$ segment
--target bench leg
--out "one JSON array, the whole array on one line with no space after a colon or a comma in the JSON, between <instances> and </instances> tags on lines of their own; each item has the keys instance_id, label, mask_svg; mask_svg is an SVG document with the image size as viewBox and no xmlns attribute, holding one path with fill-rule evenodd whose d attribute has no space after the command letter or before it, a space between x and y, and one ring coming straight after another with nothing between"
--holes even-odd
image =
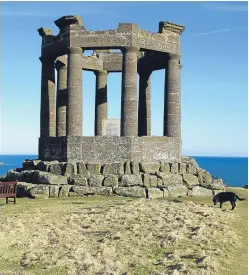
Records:
<instances>
[{"instance_id":1,"label":"bench leg","mask_svg":"<svg viewBox=\"0 0 249 275\"><path fill-rule=\"evenodd\" d=\"M16 197L14 197L14 204L16 204Z\"/></svg>"},{"instance_id":2,"label":"bench leg","mask_svg":"<svg viewBox=\"0 0 249 275\"><path fill-rule=\"evenodd\" d=\"M6 204L8 204L8 196L6 199Z\"/></svg>"}]
</instances>

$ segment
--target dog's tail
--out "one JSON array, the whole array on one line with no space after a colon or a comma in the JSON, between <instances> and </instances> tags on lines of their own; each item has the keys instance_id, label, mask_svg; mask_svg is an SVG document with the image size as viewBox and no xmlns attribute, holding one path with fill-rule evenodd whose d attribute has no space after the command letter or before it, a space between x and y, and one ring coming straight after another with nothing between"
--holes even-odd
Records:
<instances>
[{"instance_id":1,"label":"dog's tail","mask_svg":"<svg viewBox=\"0 0 249 275\"><path fill-rule=\"evenodd\" d=\"M245 198L241 198L237 195L236 194L236 198L241 201L245 200Z\"/></svg>"}]
</instances>

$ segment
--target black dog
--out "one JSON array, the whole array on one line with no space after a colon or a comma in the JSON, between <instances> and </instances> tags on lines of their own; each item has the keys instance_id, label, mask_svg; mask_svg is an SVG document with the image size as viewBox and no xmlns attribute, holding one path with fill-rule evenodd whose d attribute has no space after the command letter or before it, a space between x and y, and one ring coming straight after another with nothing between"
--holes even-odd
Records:
<instances>
[{"instance_id":1,"label":"black dog","mask_svg":"<svg viewBox=\"0 0 249 275\"><path fill-rule=\"evenodd\" d=\"M246 200L243 198L239 198L235 193L231 192L222 192L218 193L215 195L214 191L212 191L214 196L213 199L214 205L216 205L219 201L220 205L220 209L221 208L223 203L227 201L231 201L230 202L232 206L232 211L236 206L236 204L235 203L237 199L243 201L241 200Z\"/></svg>"}]
</instances>

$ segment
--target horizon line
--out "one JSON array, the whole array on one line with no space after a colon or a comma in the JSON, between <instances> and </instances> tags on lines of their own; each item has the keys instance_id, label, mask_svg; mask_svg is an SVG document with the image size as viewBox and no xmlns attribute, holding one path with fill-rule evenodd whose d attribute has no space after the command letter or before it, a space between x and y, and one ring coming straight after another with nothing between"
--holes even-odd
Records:
<instances>
[{"instance_id":1,"label":"horizon line","mask_svg":"<svg viewBox=\"0 0 249 275\"><path fill-rule=\"evenodd\" d=\"M245 156L241 155L197 155L189 154L185 154L181 156L185 157L183 156L192 157L218 157L225 158L223 157L232 158L248 158L248 155ZM1 155L3 156L7 156L5 155L12 156L26 156L24 155L31 156L38 156L38 154L36 153L1 153L0 151L0 157Z\"/></svg>"}]
</instances>

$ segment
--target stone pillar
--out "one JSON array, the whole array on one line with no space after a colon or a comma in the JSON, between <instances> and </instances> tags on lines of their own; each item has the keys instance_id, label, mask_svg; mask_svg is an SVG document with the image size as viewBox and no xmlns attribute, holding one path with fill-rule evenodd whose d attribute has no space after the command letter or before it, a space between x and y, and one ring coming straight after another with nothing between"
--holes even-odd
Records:
<instances>
[{"instance_id":1,"label":"stone pillar","mask_svg":"<svg viewBox=\"0 0 249 275\"><path fill-rule=\"evenodd\" d=\"M68 99L66 117L67 130L66 132L67 136L82 136L82 126L83 122L82 107L83 102L82 97L82 49L78 48L70 47L68 54L68 71L67 75L68 95Z\"/></svg>"},{"instance_id":2,"label":"stone pillar","mask_svg":"<svg viewBox=\"0 0 249 275\"><path fill-rule=\"evenodd\" d=\"M103 130L102 125L103 119L107 119L107 78L108 72L106 71L95 71L96 79L96 88L95 107L95 136L102 136L103 134Z\"/></svg>"},{"instance_id":3,"label":"stone pillar","mask_svg":"<svg viewBox=\"0 0 249 275\"><path fill-rule=\"evenodd\" d=\"M40 137L43 138L43 137L56 136L56 132L55 99L55 78L54 63L54 59L50 57L41 57L40 59L42 63L41 87L40 121Z\"/></svg>"},{"instance_id":4,"label":"stone pillar","mask_svg":"<svg viewBox=\"0 0 249 275\"><path fill-rule=\"evenodd\" d=\"M123 57L122 64L122 83L121 106L121 136L137 136L138 129L137 106L137 54L139 49L135 47L122 48Z\"/></svg>"},{"instance_id":5,"label":"stone pillar","mask_svg":"<svg viewBox=\"0 0 249 275\"><path fill-rule=\"evenodd\" d=\"M67 95L67 66L58 60L56 63L57 75L57 87L56 108L56 136L58 137L62 136L66 136L66 115Z\"/></svg>"},{"instance_id":6,"label":"stone pillar","mask_svg":"<svg viewBox=\"0 0 249 275\"><path fill-rule=\"evenodd\" d=\"M181 138L181 102L180 79L180 68L179 64L180 60L180 55L174 54L169 54L168 62L167 64L165 78L164 113L164 136L175 137Z\"/></svg>"},{"instance_id":7,"label":"stone pillar","mask_svg":"<svg viewBox=\"0 0 249 275\"><path fill-rule=\"evenodd\" d=\"M150 136L151 134L151 93L150 74L152 73L146 72L140 72L139 83L139 95L138 116L138 136Z\"/></svg>"}]
</instances>

